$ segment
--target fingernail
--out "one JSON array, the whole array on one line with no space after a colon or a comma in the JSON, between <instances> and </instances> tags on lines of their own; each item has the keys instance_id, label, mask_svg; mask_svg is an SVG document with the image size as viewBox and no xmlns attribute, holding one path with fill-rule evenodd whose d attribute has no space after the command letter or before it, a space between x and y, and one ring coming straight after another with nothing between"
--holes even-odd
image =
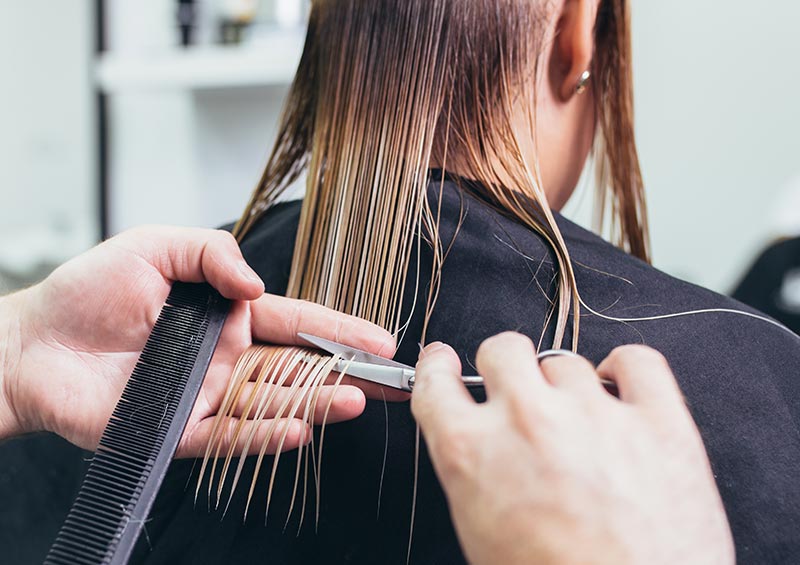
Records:
<instances>
[{"instance_id":1,"label":"fingernail","mask_svg":"<svg viewBox=\"0 0 800 565\"><path fill-rule=\"evenodd\" d=\"M435 353L438 351L440 351L446 347L444 343L436 341L438 342L433 342L423 348L420 343L421 350L419 357L420 360L427 356Z\"/></svg>"},{"instance_id":2,"label":"fingernail","mask_svg":"<svg viewBox=\"0 0 800 565\"><path fill-rule=\"evenodd\" d=\"M244 261L240 261L238 265L240 272L250 281L259 283L263 285L263 281L251 267Z\"/></svg>"}]
</instances>

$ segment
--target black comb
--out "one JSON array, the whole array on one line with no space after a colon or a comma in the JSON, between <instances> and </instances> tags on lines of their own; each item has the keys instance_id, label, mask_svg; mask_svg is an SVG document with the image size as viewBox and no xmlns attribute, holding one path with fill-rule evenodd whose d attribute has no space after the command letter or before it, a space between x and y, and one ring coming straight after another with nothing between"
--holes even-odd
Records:
<instances>
[{"instance_id":1,"label":"black comb","mask_svg":"<svg viewBox=\"0 0 800 565\"><path fill-rule=\"evenodd\" d=\"M129 558L173 457L203 381L231 304L207 284L175 283L106 427L77 496L62 527L45 560L45 564L126 564Z\"/></svg>"}]
</instances>

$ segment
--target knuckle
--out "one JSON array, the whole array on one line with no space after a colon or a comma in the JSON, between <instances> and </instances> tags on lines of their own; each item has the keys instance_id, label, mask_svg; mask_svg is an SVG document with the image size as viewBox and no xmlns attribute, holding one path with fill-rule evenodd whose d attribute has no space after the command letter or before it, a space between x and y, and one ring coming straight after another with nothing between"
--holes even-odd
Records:
<instances>
[{"instance_id":1,"label":"knuckle","mask_svg":"<svg viewBox=\"0 0 800 565\"><path fill-rule=\"evenodd\" d=\"M476 439L468 428L460 426L455 426L441 432L438 440L439 444L437 449L440 468L443 473L451 477L465 476L475 472L477 465L478 452L475 447Z\"/></svg>"},{"instance_id":2,"label":"knuckle","mask_svg":"<svg viewBox=\"0 0 800 565\"><path fill-rule=\"evenodd\" d=\"M105 243L113 242L127 249L150 249L153 239L158 237L155 226L151 226L143 225L129 228L110 238ZM158 244L154 248L159 249Z\"/></svg>"},{"instance_id":3,"label":"knuckle","mask_svg":"<svg viewBox=\"0 0 800 565\"><path fill-rule=\"evenodd\" d=\"M422 387L427 387L427 385L433 377L431 376L436 372L437 360L433 355L426 355L426 356L418 360L415 370L415 389Z\"/></svg>"},{"instance_id":4,"label":"knuckle","mask_svg":"<svg viewBox=\"0 0 800 565\"><path fill-rule=\"evenodd\" d=\"M506 331L491 337L484 341L482 345L484 345L489 349L512 347L532 347L533 343L528 337L516 332Z\"/></svg>"},{"instance_id":5,"label":"knuckle","mask_svg":"<svg viewBox=\"0 0 800 565\"><path fill-rule=\"evenodd\" d=\"M557 429L563 417L563 412L561 417L554 415L553 405L540 406L534 411L527 402L523 402L516 398L510 398L506 406L507 416L510 427L518 432L534 444L540 442L542 437L559 437L560 433Z\"/></svg>"},{"instance_id":6,"label":"knuckle","mask_svg":"<svg viewBox=\"0 0 800 565\"><path fill-rule=\"evenodd\" d=\"M175 270L182 273L187 272L193 267L196 257L191 244L185 241L176 247L174 257L174 262ZM201 260L202 259L202 255L196 259Z\"/></svg>"},{"instance_id":7,"label":"knuckle","mask_svg":"<svg viewBox=\"0 0 800 565\"><path fill-rule=\"evenodd\" d=\"M214 236L219 243L224 246L227 247L234 245L238 246L236 239L230 232L220 229L216 229L218 230L213 230Z\"/></svg>"},{"instance_id":8,"label":"knuckle","mask_svg":"<svg viewBox=\"0 0 800 565\"><path fill-rule=\"evenodd\" d=\"M196 442L195 440L197 428L197 424L190 426L185 432L180 442L180 448L187 451L192 450Z\"/></svg>"},{"instance_id":9,"label":"knuckle","mask_svg":"<svg viewBox=\"0 0 800 565\"><path fill-rule=\"evenodd\" d=\"M668 363L664 355L652 348L644 345L634 344L630 344L617 347L611 353L609 357L616 362L643 362L668 367Z\"/></svg>"},{"instance_id":10,"label":"knuckle","mask_svg":"<svg viewBox=\"0 0 800 565\"><path fill-rule=\"evenodd\" d=\"M163 226L153 225L142 225L127 230L116 236L121 240L126 242L132 246L143 246L146 248L152 248L159 249L169 247L169 244L172 240L168 237L168 233Z\"/></svg>"},{"instance_id":11,"label":"knuckle","mask_svg":"<svg viewBox=\"0 0 800 565\"><path fill-rule=\"evenodd\" d=\"M450 374L458 372L458 360L453 351L446 347L442 347L433 351L426 351L424 356L419 359L417 363L417 374L423 374L422 380L427 381L436 378L438 374L443 378L450 376Z\"/></svg>"},{"instance_id":12,"label":"knuckle","mask_svg":"<svg viewBox=\"0 0 800 565\"><path fill-rule=\"evenodd\" d=\"M386 331L383 336L383 340L379 347L378 351L376 353L380 356L384 356L393 357L397 349L397 338L392 334Z\"/></svg>"},{"instance_id":13,"label":"knuckle","mask_svg":"<svg viewBox=\"0 0 800 565\"><path fill-rule=\"evenodd\" d=\"M300 329L303 325L303 321L309 307L309 303L303 300L293 300L293 308L292 315L289 316L286 321L286 328L289 336L296 336Z\"/></svg>"},{"instance_id":14,"label":"knuckle","mask_svg":"<svg viewBox=\"0 0 800 565\"><path fill-rule=\"evenodd\" d=\"M237 438L236 427L232 423L228 423L225 427L223 431L221 444L228 448L235 445L235 442Z\"/></svg>"},{"instance_id":15,"label":"knuckle","mask_svg":"<svg viewBox=\"0 0 800 565\"><path fill-rule=\"evenodd\" d=\"M543 371L547 374L582 374L595 371L594 366L586 359L582 357L562 356L553 356L542 359L539 363Z\"/></svg>"},{"instance_id":16,"label":"knuckle","mask_svg":"<svg viewBox=\"0 0 800 565\"><path fill-rule=\"evenodd\" d=\"M503 332L484 340L479 347L476 356L476 360L481 360L484 362L505 359L511 351L517 351L534 350L533 342L527 337L521 334L513 332Z\"/></svg>"},{"instance_id":17,"label":"knuckle","mask_svg":"<svg viewBox=\"0 0 800 565\"><path fill-rule=\"evenodd\" d=\"M334 339L337 343L342 341L342 336L343 332L344 322L341 316L337 316L335 320L334 331Z\"/></svg>"}]
</instances>

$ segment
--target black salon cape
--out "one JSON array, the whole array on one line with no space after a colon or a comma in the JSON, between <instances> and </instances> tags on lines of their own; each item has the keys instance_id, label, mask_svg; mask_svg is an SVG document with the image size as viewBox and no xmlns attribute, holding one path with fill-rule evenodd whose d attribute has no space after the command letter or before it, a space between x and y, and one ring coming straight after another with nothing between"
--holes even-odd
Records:
<instances>
[{"instance_id":1,"label":"black salon cape","mask_svg":"<svg viewBox=\"0 0 800 565\"><path fill-rule=\"evenodd\" d=\"M740 563L800 563L800 339L765 322L731 313L701 314L649 322L624 323L602 319L583 310L578 351L597 364L617 345L642 342L663 352L670 362L704 438L732 528ZM248 564L405 564L408 547L416 429L407 404L388 404L388 450L379 511L378 498L387 426L382 401L369 401L364 415L353 421L330 426L325 434L319 521L315 529L315 501L309 496L304 524L297 535L298 513L285 525L295 466L293 453L283 455L266 526L264 520L266 485L262 475L246 524L242 519L246 487L236 494L226 516L207 510L207 496L193 503L194 483L199 466L188 460L174 463L135 553L135 563ZM428 330L427 341L442 340L456 347L467 374L480 341L503 330L517 330L538 340L545 324L548 303L544 293L552 295L553 257L537 235L446 181L442 192L442 240L448 245L460 217L464 219L443 268L441 292ZM578 285L588 306L607 316L633 318L712 308L751 310L730 299L673 278L620 251L593 234L560 217L558 221L575 264ZM463 562L444 498L423 445L410 563L450 565ZM258 225L243 245L246 257L265 280L269 292L282 293L286 286L301 203L278 204ZM413 365L418 353L422 307L418 308L396 358ZM420 254L420 296L426 295L431 253L423 244ZM408 308L415 278L411 275L406 295ZM439 182L430 185L431 198L438 199ZM552 336L552 326L543 342L547 346Z\"/></svg>"},{"instance_id":2,"label":"black salon cape","mask_svg":"<svg viewBox=\"0 0 800 565\"><path fill-rule=\"evenodd\" d=\"M740 563L799 563L800 554L800 339L762 321L725 312L627 324L588 315L582 317L579 352L597 364L618 344L645 343L663 352L674 370L703 435L734 534ZM183 491L192 463L177 464L148 526L152 550L141 544L139 556L149 556L148 563L406 563L414 470L415 427L407 404L388 405L389 448L378 515L378 497L386 433L384 403L371 400L361 418L327 428L324 450L319 524L315 533L313 500L309 499L305 522L297 537L297 513L283 531L295 467L291 455L280 463L281 474L264 527L265 482L260 482L247 522L242 524L244 488L226 515L206 512L206 498L195 507L191 494ZM426 340L450 342L459 353L467 373L481 340L509 328L539 339L548 312L543 290L552 293L552 257L538 236L475 198L463 193L448 179L442 193L442 240L449 245L460 217L464 220L443 268L441 289ZM734 301L670 277L620 251L562 217L560 225L575 264L578 285L588 306L607 316L634 318L707 308L727 308L752 311ZM421 457L411 563L449 565L463 561L449 518L446 503L424 448ZM262 220L242 248L270 292L283 293L287 283L300 202L279 205ZM417 358L422 315L415 315L396 358L411 365ZM420 288L426 289L430 271L430 251L422 246ZM408 308L415 281L412 275L406 295ZM430 188L431 199L438 200L439 182Z\"/></svg>"},{"instance_id":3,"label":"black salon cape","mask_svg":"<svg viewBox=\"0 0 800 565\"><path fill-rule=\"evenodd\" d=\"M779 241L771 245L759 255L731 295L738 300L768 314L794 331L800 333L800 311L797 306L795 298L790 304L784 295L785 289L800 279L800 236Z\"/></svg>"}]
</instances>

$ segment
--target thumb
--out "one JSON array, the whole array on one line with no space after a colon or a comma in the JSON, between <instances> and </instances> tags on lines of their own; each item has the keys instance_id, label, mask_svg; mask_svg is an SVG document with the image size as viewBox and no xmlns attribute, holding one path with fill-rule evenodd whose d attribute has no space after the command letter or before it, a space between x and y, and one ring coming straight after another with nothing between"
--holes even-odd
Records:
<instances>
[{"instance_id":1,"label":"thumb","mask_svg":"<svg viewBox=\"0 0 800 565\"><path fill-rule=\"evenodd\" d=\"M458 356L451 347L442 343L436 342L427 346L422 352L416 367L414 388L411 401L412 412L426 437L430 437L448 428L448 422L459 419L458 415L472 410L476 404L461 381L461 364Z\"/></svg>"},{"instance_id":2,"label":"thumb","mask_svg":"<svg viewBox=\"0 0 800 565\"><path fill-rule=\"evenodd\" d=\"M207 282L227 298L237 300L253 300L264 294L264 283L245 261L234 237L229 233L222 230L160 226L147 226L129 230L109 240L142 257L169 280L187 282Z\"/></svg>"}]
</instances>

